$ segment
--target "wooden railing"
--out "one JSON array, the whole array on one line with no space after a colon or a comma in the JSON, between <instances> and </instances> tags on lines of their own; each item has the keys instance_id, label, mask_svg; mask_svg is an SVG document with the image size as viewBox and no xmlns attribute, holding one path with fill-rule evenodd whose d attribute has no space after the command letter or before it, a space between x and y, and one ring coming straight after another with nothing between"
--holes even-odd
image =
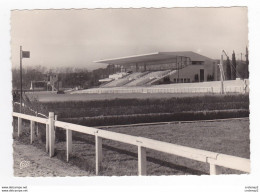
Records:
<instances>
[{"instance_id":1,"label":"wooden railing","mask_svg":"<svg viewBox=\"0 0 260 192\"><path fill-rule=\"evenodd\" d=\"M46 124L46 152L49 152L49 156L52 157L54 156L55 143L55 132L54 127L62 128L66 130L66 153L67 161L69 161L69 157L72 152L72 131L74 131L86 134L95 136L96 170L96 174L98 175L101 166L102 160L102 139L107 139L137 146L138 150L138 175L146 175L146 149L150 149L174 155L184 157L190 159L210 164L210 175L222 174L221 173L220 167L224 167L242 171L243 172L250 173L250 160L248 159L213 152L192 148L146 138L128 135L109 131L105 130L101 130L96 128L73 124L65 122L59 121L54 117L54 113L50 111L48 119L44 118L27 115L19 113L13 112L13 116L18 118L18 138L21 133L22 123L22 119L30 120L30 142L32 143L34 140L35 126L35 122Z\"/></svg>"}]
</instances>

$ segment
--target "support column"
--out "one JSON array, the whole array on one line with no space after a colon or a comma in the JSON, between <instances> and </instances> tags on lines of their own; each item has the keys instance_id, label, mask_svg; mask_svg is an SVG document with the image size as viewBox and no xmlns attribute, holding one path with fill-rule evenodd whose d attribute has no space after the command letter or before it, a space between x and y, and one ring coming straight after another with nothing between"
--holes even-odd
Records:
<instances>
[{"instance_id":1,"label":"support column","mask_svg":"<svg viewBox=\"0 0 260 192\"><path fill-rule=\"evenodd\" d=\"M56 141L56 126L54 126L54 141ZM58 115L55 115L54 118L55 121L57 121Z\"/></svg>"},{"instance_id":2,"label":"support column","mask_svg":"<svg viewBox=\"0 0 260 192\"><path fill-rule=\"evenodd\" d=\"M18 119L18 136L19 138L22 132L21 127L22 129L22 120L19 116Z\"/></svg>"},{"instance_id":3,"label":"support column","mask_svg":"<svg viewBox=\"0 0 260 192\"><path fill-rule=\"evenodd\" d=\"M96 156L96 175L98 175L100 170L102 159L102 138L97 136L96 134L95 136L95 140Z\"/></svg>"},{"instance_id":4,"label":"support column","mask_svg":"<svg viewBox=\"0 0 260 192\"><path fill-rule=\"evenodd\" d=\"M32 144L35 139L35 122L34 121L30 121L30 143Z\"/></svg>"},{"instance_id":5,"label":"support column","mask_svg":"<svg viewBox=\"0 0 260 192\"><path fill-rule=\"evenodd\" d=\"M220 167L214 164L210 164L210 175L217 175L221 174L221 172Z\"/></svg>"},{"instance_id":6,"label":"support column","mask_svg":"<svg viewBox=\"0 0 260 192\"><path fill-rule=\"evenodd\" d=\"M39 125L37 121L35 125L36 127L36 135L38 138L39 134ZM36 110L36 118L38 116L38 112Z\"/></svg>"},{"instance_id":7,"label":"support column","mask_svg":"<svg viewBox=\"0 0 260 192\"><path fill-rule=\"evenodd\" d=\"M72 131L68 129L66 129L66 148L67 162L69 162L69 157L72 151Z\"/></svg>"},{"instance_id":8,"label":"support column","mask_svg":"<svg viewBox=\"0 0 260 192\"><path fill-rule=\"evenodd\" d=\"M50 125L46 124L46 151L48 154L49 150L49 126Z\"/></svg>"},{"instance_id":9,"label":"support column","mask_svg":"<svg viewBox=\"0 0 260 192\"><path fill-rule=\"evenodd\" d=\"M54 152L55 138L54 123L54 114L55 113L51 112L49 114L49 156L52 157L54 156Z\"/></svg>"},{"instance_id":10,"label":"support column","mask_svg":"<svg viewBox=\"0 0 260 192\"><path fill-rule=\"evenodd\" d=\"M146 175L146 163L147 165L146 160L146 148L142 147L143 146L138 146L138 175L141 176L142 176Z\"/></svg>"}]
</instances>

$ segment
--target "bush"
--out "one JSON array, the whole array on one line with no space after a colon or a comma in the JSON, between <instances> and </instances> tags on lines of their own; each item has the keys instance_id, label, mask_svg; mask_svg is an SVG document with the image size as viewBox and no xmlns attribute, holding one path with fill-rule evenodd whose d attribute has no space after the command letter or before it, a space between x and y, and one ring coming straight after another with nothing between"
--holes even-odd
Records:
<instances>
[{"instance_id":1,"label":"bush","mask_svg":"<svg viewBox=\"0 0 260 192\"><path fill-rule=\"evenodd\" d=\"M182 121L205 120L218 119L231 118L248 117L249 115L249 111L247 110L218 110L214 111L206 111L190 112L168 113L147 114L131 115L104 116L95 117L64 119L61 120L72 123L87 126L98 126L117 125L121 125L141 123L163 122L176 121Z\"/></svg>"},{"instance_id":2,"label":"bush","mask_svg":"<svg viewBox=\"0 0 260 192\"><path fill-rule=\"evenodd\" d=\"M212 95L211 96L175 98L151 99L121 99L89 101L63 102L59 102L39 103L36 98L33 102L26 99L25 103L27 107L24 108L24 113L34 115L36 114L27 109L29 107L48 116L48 112L53 112L58 115L58 119L71 118L64 120L74 123L83 125L94 126L139 123L169 121L176 121L195 120L224 118L235 117L244 117L249 115L249 95ZM19 106L15 106L14 111L19 111Z\"/></svg>"},{"instance_id":3,"label":"bush","mask_svg":"<svg viewBox=\"0 0 260 192\"><path fill-rule=\"evenodd\" d=\"M202 111L233 109L249 109L249 99L248 95L234 95L216 96L212 96L194 97L174 98L154 99L121 99L92 101L64 102L52 102L43 104L49 109L47 110L52 111L60 117L58 118L88 117L115 115L145 114L150 113L176 113L186 111Z\"/></svg>"}]
</instances>

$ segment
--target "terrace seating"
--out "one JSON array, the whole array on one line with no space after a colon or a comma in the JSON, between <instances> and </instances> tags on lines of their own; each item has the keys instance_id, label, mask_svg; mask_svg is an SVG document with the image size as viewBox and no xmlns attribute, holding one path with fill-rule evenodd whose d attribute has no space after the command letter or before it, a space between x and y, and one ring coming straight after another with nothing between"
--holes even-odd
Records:
<instances>
[{"instance_id":1,"label":"terrace seating","mask_svg":"<svg viewBox=\"0 0 260 192\"><path fill-rule=\"evenodd\" d=\"M146 72L146 74L135 80L130 82L131 83L129 83L124 86L139 86L147 84L149 82L153 81L153 80L161 78L161 77L170 72L170 70L165 70L167 71L160 71L150 72Z\"/></svg>"},{"instance_id":2,"label":"terrace seating","mask_svg":"<svg viewBox=\"0 0 260 192\"><path fill-rule=\"evenodd\" d=\"M177 72L177 70L166 70L168 71L164 71L166 72L159 77L155 79L154 79L147 83L147 84L151 85L157 82L165 77L169 76Z\"/></svg>"},{"instance_id":3,"label":"terrace seating","mask_svg":"<svg viewBox=\"0 0 260 192\"><path fill-rule=\"evenodd\" d=\"M109 82L101 85L100 87L110 87L110 85L111 85L117 80L113 80Z\"/></svg>"},{"instance_id":4,"label":"terrace seating","mask_svg":"<svg viewBox=\"0 0 260 192\"><path fill-rule=\"evenodd\" d=\"M135 79L140 77L143 74L140 72L135 72L137 73L133 73L125 76L119 79L115 80L111 81L113 82L108 83L101 87L115 87L122 86L130 82L131 81L135 80Z\"/></svg>"}]
</instances>

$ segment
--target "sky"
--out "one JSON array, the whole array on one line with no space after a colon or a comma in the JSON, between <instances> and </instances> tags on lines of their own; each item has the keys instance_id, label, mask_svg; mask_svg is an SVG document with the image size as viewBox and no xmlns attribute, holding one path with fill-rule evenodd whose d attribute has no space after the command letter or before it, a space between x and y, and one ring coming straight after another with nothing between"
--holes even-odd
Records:
<instances>
[{"instance_id":1,"label":"sky","mask_svg":"<svg viewBox=\"0 0 260 192\"><path fill-rule=\"evenodd\" d=\"M234 49L238 58L241 58L240 53L245 54L245 50L248 45L248 28L247 7L233 7L231 8L155 8L151 9L147 8L141 9L97 9L45 10L13 10L11 14L11 59L13 67L19 67L20 45L24 51L30 51L31 57L23 59L23 66L28 66L35 67L40 65L48 68L65 67L85 68L91 70L102 67L106 65L93 62L99 60L165 51L193 51L214 59L219 59L222 49L226 51L230 57Z\"/></svg>"}]
</instances>

